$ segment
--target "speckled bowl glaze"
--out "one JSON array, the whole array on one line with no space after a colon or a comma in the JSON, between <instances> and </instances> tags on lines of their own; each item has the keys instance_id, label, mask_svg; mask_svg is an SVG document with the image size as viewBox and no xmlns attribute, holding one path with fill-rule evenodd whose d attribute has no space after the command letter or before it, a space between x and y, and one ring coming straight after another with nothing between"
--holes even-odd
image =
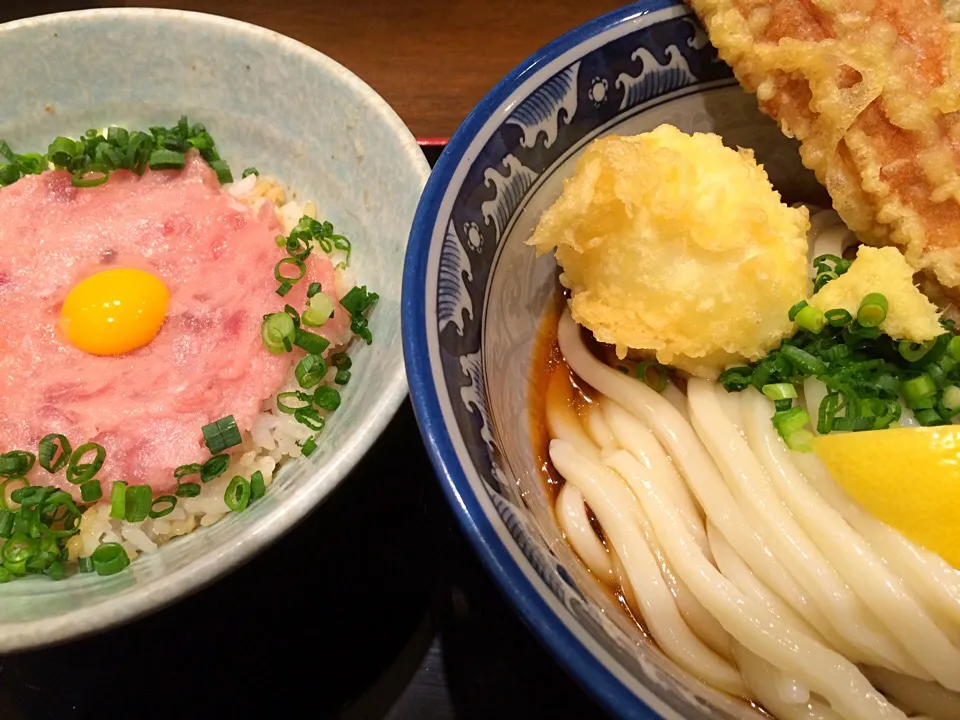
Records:
<instances>
[{"instance_id":1,"label":"speckled bowl glaze","mask_svg":"<svg viewBox=\"0 0 960 720\"><path fill-rule=\"evenodd\" d=\"M344 392L343 404L325 430L315 455L288 463L264 499L244 512L163 546L158 552L139 557L126 572L106 578L83 574L58 583L34 577L0 586L0 652L60 641L122 622L191 592L255 554L302 518L340 483L385 427L405 395L400 329L400 268L414 211L430 168L411 134L389 106L356 76L319 52L274 32L219 17L167 10L121 9L58 14L0 25L0 135L22 152L43 147L58 134L77 136L89 128L113 124L135 127L174 123L182 113L207 125L234 171L253 165L287 183L301 200L314 199L321 213L354 242L353 266L356 278L381 294L370 323L376 342L354 350L354 380Z\"/></svg>"},{"instance_id":2,"label":"speckled bowl glaze","mask_svg":"<svg viewBox=\"0 0 960 720\"><path fill-rule=\"evenodd\" d=\"M784 138L773 123L757 111L755 98L742 92L688 8L672 0L644 0L581 27L536 53L498 84L474 110L450 142L427 185L414 222L405 266L403 310L405 352L412 398L425 440L449 499L474 547L528 624L581 682L617 716L633 718L757 718L756 711L711 689L684 673L641 635L636 626L587 572L562 538L535 459L528 420L529 382L533 344L540 320L557 291L557 270L552 255L538 259L526 243L541 213L560 195L563 181L590 140L612 134L630 136L669 122L686 131L717 131L728 145L752 147L785 197L809 199L821 195L811 174L802 168L795 143Z\"/></svg>"}]
</instances>

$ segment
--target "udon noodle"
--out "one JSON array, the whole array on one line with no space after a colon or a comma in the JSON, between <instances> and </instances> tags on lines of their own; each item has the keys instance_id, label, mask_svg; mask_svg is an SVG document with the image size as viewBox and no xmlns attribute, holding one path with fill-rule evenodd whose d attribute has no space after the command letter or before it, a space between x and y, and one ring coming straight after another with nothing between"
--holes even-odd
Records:
<instances>
[{"instance_id":1,"label":"udon noodle","mask_svg":"<svg viewBox=\"0 0 960 720\"><path fill-rule=\"evenodd\" d=\"M556 333L564 364L550 376L546 406L549 458L565 481L556 498L556 516L568 542L599 582L618 589L628 606L669 658L696 677L731 694L759 704L783 720L904 718L957 719L960 711L960 574L936 555L915 544L862 509L837 485L815 454L790 452L772 425L773 403L754 389L729 394L716 382L691 377L683 391L672 381L661 394L603 362L585 344L579 327L565 310ZM840 254L853 239L832 211L813 215L811 255ZM816 408L825 391L815 379L804 385L807 406ZM914 424L911 414L905 410L900 424Z\"/></svg>"}]
</instances>

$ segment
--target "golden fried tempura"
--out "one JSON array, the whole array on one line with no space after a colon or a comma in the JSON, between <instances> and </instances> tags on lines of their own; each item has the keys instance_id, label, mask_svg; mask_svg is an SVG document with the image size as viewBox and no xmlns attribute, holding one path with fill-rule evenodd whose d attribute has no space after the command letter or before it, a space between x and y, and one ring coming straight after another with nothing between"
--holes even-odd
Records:
<instances>
[{"instance_id":1,"label":"golden fried tempura","mask_svg":"<svg viewBox=\"0 0 960 720\"><path fill-rule=\"evenodd\" d=\"M744 87L757 94L761 108L777 121L785 134L800 139L802 159L826 186L841 217L865 243L899 245L914 268L926 271L948 289L960 288L960 52L960 25L948 21L938 0L688 0L707 28L711 40Z\"/></svg>"}]
</instances>

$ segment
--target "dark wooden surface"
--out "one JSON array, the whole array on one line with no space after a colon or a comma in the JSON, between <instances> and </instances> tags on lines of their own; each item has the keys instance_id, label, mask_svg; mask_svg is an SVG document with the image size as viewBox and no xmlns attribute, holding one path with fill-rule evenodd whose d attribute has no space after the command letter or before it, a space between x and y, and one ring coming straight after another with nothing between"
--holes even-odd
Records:
<instances>
[{"instance_id":1,"label":"dark wooden surface","mask_svg":"<svg viewBox=\"0 0 960 720\"><path fill-rule=\"evenodd\" d=\"M556 663L518 619L472 553L442 495L422 446L410 405L406 402L374 449L336 492L297 528L250 563L206 589L159 612L109 632L52 648L0 658L0 720L59 720L331 718L346 720L482 720L489 718L539 718L588 720L604 717L599 708ZM614 3L566 0L446 2L362 0L327 2L186 0L176 5L226 14L271 27L315 45L353 69L379 90L420 136L447 136L484 92L510 67L555 35L612 7ZM84 0L0 0L0 20L95 5Z\"/></svg>"},{"instance_id":2,"label":"dark wooden surface","mask_svg":"<svg viewBox=\"0 0 960 720\"><path fill-rule=\"evenodd\" d=\"M418 137L436 136L449 137L473 106L506 73L543 44L590 19L625 4L614 0L375 0L104 0L94 3L79 0L0 0L0 17L8 4L10 14L36 14L79 5L168 7L219 14L268 27L317 48L355 72L388 101Z\"/></svg>"}]
</instances>

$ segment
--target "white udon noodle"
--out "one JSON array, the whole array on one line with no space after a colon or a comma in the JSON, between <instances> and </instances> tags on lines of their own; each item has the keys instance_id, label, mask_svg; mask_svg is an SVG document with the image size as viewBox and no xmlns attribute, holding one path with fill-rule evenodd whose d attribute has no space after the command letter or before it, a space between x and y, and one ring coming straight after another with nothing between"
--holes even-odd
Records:
<instances>
[{"instance_id":1,"label":"white udon noodle","mask_svg":"<svg viewBox=\"0 0 960 720\"><path fill-rule=\"evenodd\" d=\"M939 557L913 543L866 512L839 487L814 455L788 451L772 425L773 404L754 389L730 394L711 381L690 379L685 397L674 385L662 395L599 361L584 345L579 328L566 311L559 322L558 343L567 367L600 395L580 416L565 402L547 402L550 459L566 481L555 503L561 530L586 567L605 584L619 587L629 607L668 657L702 681L762 706L781 720L924 718L946 720L960 719L960 574ZM846 230L818 215L814 253L842 253ZM603 529L603 542L589 523L587 504ZM818 388L809 388L807 401L814 407Z\"/></svg>"}]
</instances>

